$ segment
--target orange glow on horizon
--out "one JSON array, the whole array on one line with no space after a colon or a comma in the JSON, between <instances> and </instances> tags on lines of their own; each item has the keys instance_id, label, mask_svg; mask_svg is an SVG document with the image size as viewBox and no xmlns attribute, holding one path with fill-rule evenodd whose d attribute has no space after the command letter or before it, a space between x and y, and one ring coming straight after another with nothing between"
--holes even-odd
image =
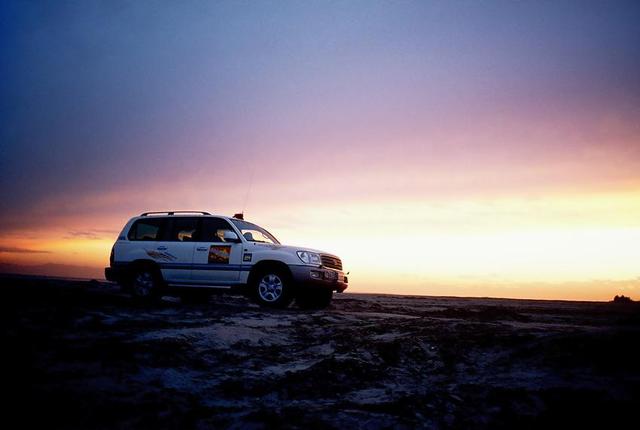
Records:
<instances>
[{"instance_id":1,"label":"orange glow on horizon","mask_svg":"<svg viewBox=\"0 0 640 430\"><path fill-rule=\"evenodd\" d=\"M484 296L592 300L607 300L616 294L638 295L640 291L640 272L636 264L640 259L640 225L640 191L628 192L554 196L545 198L478 198L450 201L435 200L422 202L388 199L385 203L359 202L332 205L264 208L248 214L247 218L266 227L284 243L325 250L341 256L351 279L350 291L401 294ZM0 261L20 265L51 263L95 267L97 272L108 263L108 255L116 235L126 219L112 216L99 221L100 230L88 238L71 234L59 225L28 234L8 234L0 243L3 250L18 249L43 252L1 252ZM85 229L95 229L94 225L75 225Z\"/></svg>"}]
</instances>

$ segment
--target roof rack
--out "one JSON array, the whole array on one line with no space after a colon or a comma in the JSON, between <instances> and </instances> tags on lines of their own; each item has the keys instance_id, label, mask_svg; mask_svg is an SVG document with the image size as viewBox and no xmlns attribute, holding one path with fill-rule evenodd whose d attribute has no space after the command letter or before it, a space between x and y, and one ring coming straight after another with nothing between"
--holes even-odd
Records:
<instances>
[{"instance_id":1,"label":"roof rack","mask_svg":"<svg viewBox=\"0 0 640 430\"><path fill-rule=\"evenodd\" d=\"M141 216L146 216L160 214L166 214L171 216L175 214L195 214L208 215L212 215L208 212L204 211L154 211L150 212L145 212L140 215Z\"/></svg>"}]
</instances>

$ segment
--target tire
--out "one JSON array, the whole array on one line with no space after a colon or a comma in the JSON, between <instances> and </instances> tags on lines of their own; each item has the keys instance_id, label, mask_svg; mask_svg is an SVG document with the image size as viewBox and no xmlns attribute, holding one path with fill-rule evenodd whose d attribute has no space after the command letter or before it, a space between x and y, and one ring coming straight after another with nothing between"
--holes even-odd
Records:
<instances>
[{"instance_id":1,"label":"tire","mask_svg":"<svg viewBox=\"0 0 640 430\"><path fill-rule=\"evenodd\" d=\"M250 286L250 294L257 303L262 306L276 308L285 308L289 306L293 300L293 291L294 285L288 274L283 270L276 268L271 269L265 269L257 274Z\"/></svg>"},{"instance_id":2,"label":"tire","mask_svg":"<svg viewBox=\"0 0 640 430\"><path fill-rule=\"evenodd\" d=\"M330 304L333 296L333 291L329 289L312 289L301 292L296 298L296 305L303 309L323 309L327 308Z\"/></svg>"},{"instance_id":3,"label":"tire","mask_svg":"<svg viewBox=\"0 0 640 430\"><path fill-rule=\"evenodd\" d=\"M152 267L144 266L138 268L133 271L128 288L133 297L139 300L146 301L154 300L159 298L161 294L162 284L162 278L158 270Z\"/></svg>"}]
</instances>

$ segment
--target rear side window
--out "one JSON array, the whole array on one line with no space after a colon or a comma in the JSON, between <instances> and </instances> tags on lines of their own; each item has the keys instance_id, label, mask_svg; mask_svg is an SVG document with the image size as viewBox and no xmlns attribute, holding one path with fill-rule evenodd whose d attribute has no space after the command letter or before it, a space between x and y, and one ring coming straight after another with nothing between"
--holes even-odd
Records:
<instances>
[{"instance_id":1,"label":"rear side window","mask_svg":"<svg viewBox=\"0 0 640 430\"><path fill-rule=\"evenodd\" d=\"M128 239L135 241L156 241L160 240L161 230L164 220L160 218L151 218L147 219L141 219L136 221L132 226L128 234Z\"/></svg>"},{"instance_id":2,"label":"rear side window","mask_svg":"<svg viewBox=\"0 0 640 430\"><path fill-rule=\"evenodd\" d=\"M182 242L195 241L198 235L199 219L197 218L177 217L172 219L172 227L171 232L169 236L169 241L178 241Z\"/></svg>"},{"instance_id":3,"label":"rear side window","mask_svg":"<svg viewBox=\"0 0 640 430\"><path fill-rule=\"evenodd\" d=\"M202 225L203 225L201 238L200 236L199 241L202 242L224 242L223 235L225 230L234 231L230 224L223 219L219 218L211 218L207 217L202 219Z\"/></svg>"}]
</instances>

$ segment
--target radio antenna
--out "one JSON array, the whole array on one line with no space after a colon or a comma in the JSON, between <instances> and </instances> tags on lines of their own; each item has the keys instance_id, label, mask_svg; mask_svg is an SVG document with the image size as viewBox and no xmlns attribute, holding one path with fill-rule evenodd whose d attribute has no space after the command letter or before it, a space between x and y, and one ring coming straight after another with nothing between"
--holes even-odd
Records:
<instances>
[{"instance_id":1,"label":"radio antenna","mask_svg":"<svg viewBox=\"0 0 640 430\"><path fill-rule=\"evenodd\" d=\"M252 165L247 191L245 196L242 208L241 214L244 214L252 186L253 179L254 173L254 165Z\"/></svg>"}]
</instances>

